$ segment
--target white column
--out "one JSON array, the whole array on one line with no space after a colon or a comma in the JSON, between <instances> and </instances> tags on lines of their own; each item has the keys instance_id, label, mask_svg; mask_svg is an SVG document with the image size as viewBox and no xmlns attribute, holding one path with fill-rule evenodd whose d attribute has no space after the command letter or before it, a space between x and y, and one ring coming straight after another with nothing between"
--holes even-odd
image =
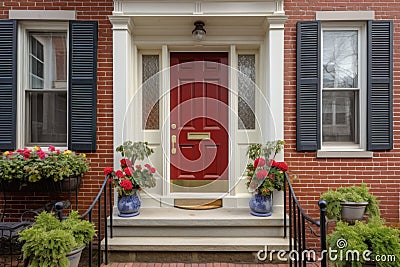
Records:
<instances>
[{"instance_id":1,"label":"white column","mask_svg":"<svg viewBox=\"0 0 400 267\"><path fill-rule=\"evenodd\" d=\"M266 92L272 113L272 119L267 120L267 131L270 136L266 136L267 140L275 140L277 139L284 140L284 24L287 18L286 16L274 16L267 18L267 27L268 31L265 42L266 56L267 63L266 66ZM273 196L274 206L275 212L279 212L283 211L283 192L275 192ZM283 153L281 153L275 158L279 161L283 161ZM274 132L271 131L273 128Z\"/></svg>"},{"instance_id":2,"label":"white column","mask_svg":"<svg viewBox=\"0 0 400 267\"><path fill-rule=\"evenodd\" d=\"M132 93L128 91L131 89L133 83L132 74L133 63L132 56L132 36L131 34L133 26L130 17L116 16L110 16L110 20L113 25L113 126L114 130L113 145L114 149L123 142L124 134L124 120ZM118 162L120 157L118 153L114 153L114 167L118 168L119 166Z\"/></svg>"},{"instance_id":3,"label":"white column","mask_svg":"<svg viewBox=\"0 0 400 267\"><path fill-rule=\"evenodd\" d=\"M269 120L266 126L268 130L269 136L266 136L268 140L279 139L284 140L284 60L284 23L288 17L284 16L272 16L267 18L267 23L268 31L265 42L266 56L266 96L269 101L270 106L273 118Z\"/></svg>"}]
</instances>

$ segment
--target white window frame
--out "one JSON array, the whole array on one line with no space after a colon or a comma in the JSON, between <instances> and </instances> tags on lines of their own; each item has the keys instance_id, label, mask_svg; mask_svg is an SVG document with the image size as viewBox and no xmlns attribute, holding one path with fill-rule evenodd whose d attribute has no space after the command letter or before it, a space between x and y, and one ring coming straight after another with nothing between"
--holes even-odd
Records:
<instances>
[{"instance_id":1,"label":"white window frame","mask_svg":"<svg viewBox=\"0 0 400 267\"><path fill-rule=\"evenodd\" d=\"M328 22L323 22L321 25L321 34L320 49L321 53L320 57L321 63L320 71L321 75L320 85L321 83L320 114L321 121L319 126L321 134L321 151L366 151L367 121L366 113L367 97L367 47L366 22L336 22L332 23ZM359 68L358 71L359 111L358 131L359 137L359 144L344 142L331 142L323 143L322 118L323 114L322 103L323 81L323 66L322 62L323 56L323 30L335 30L339 31L358 30L358 64ZM330 88L333 90L353 90L350 88Z\"/></svg>"},{"instance_id":2,"label":"white window frame","mask_svg":"<svg viewBox=\"0 0 400 267\"><path fill-rule=\"evenodd\" d=\"M68 141L68 129L69 125L68 116L69 118L68 109L68 104L69 100L68 91L68 85L69 83L68 78L69 62L68 58L69 52L69 27L68 22L52 22L50 23L46 21L42 22L36 21L20 21L18 24L18 28L17 69L17 139L17 147L27 147L27 134L29 133L27 127L27 120L25 112L26 104L25 88L29 88L29 55L28 51L30 51L29 44L29 32L51 32L55 31L66 32L67 40L66 39L67 47L67 113L67 143ZM56 147L60 149L67 149L68 143ZM54 144L41 144L43 146Z\"/></svg>"}]
</instances>

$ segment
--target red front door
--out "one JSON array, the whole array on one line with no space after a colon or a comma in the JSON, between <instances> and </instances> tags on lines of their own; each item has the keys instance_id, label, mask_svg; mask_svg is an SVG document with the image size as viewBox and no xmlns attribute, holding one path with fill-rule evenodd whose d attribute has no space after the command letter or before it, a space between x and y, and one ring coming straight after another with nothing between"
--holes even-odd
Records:
<instances>
[{"instance_id":1,"label":"red front door","mask_svg":"<svg viewBox=\"0 0 400 267\"><path fill-rule=\"evenodd\" d=\"M171 178L172 182L179 180L209 181L220 180L227 180L228 174L228 65L228 53L178 53L171 53L171 81L170 106Z\"/></svg>"}]
</instances>

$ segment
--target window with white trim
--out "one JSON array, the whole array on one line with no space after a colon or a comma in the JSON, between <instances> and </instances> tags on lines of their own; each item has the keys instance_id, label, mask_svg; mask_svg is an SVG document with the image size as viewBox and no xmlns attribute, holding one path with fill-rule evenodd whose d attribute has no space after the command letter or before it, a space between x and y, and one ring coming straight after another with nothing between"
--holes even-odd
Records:
<instances>
[{"instance_id":1,"label":"window with white trim","mask_svg":"<svg viewBox=\"0 0 400 267\"><path fill-rule=\"evenodd\" d=\"M365 123L360 122L360 107L365 107L365 103L360 104L360 97L365 95L365 85L362 81L363 77L363 71L360 62L365 62L366 51L362 49L361 39L363 27L335 27L322 25L322 51L321 56L322 68L321 72L322 82L322 92L321 96L322 100L322 115L321 120L322 148L339 146L349 148L360 148L365 144L359 140L365 135ZM361 120L365 121L365 116Z\"/></svg>"},{"instance_id":2,"label":"window with white trim","mask_svg":"<svg viewBox=\"0 0 400 267\"><path fill-rule=\"evenodd\" d=\"M98 21L80 21L76 20L51 22L27 20L20 21L12 20L0 20L0 89L1 93L0 102L0 150L14 150L21 147L35 145L45 146L49 145L66 146L70 149L77 151L96 151L97 109L97 49Z\"/></svg>"},{"instance_id":3,"label":"window with white trim","mask_svg":"<svg viewBox=\"0 0 400 267\"><path fill-rule=\"evenodd\" d=\"M393 148L393 21L381 20L370 20L363 22L341 22L301 21L297 23L297 41L296 88L297 92L296 103L296 145L298 151L356 151L367 151L388 150Z\"/></svg>"},{"instance_id":4,"label":"window with white trim","mask_svg":"<svg viewBox=\"0 0 400 267\"><path fill-rule=\"evenodd\" d=\"M27 61L28 69L26 83L24 87L25 105L24 109L25 133L25 146L38 145L51 145L67 146L67 32L48 32L26 31L28 43L25 47L29 47L27 51L28 55L24 57Z\"/></svg>"}]
</instances>

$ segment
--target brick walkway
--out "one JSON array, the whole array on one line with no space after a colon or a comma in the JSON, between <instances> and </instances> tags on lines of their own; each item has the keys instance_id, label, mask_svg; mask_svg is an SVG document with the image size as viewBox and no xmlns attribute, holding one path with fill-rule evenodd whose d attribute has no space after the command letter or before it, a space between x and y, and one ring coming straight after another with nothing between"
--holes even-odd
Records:
<instances>
[{"instance_id":1,"label":"brick walkway","mask_svg":"<svg viewBox=\"0 0 400 267\"><path fill-rule=\"evenodd\" d=\"M111 264L105 265L103 263L102 267L287 267L290 265L286 264L244 264L222 263L206 263L202 264L186 263L109 263ZM320 264L312 263L307 263L307 266L312 267L318 267L319 265Z\"/></svg>"}]
</instances>

